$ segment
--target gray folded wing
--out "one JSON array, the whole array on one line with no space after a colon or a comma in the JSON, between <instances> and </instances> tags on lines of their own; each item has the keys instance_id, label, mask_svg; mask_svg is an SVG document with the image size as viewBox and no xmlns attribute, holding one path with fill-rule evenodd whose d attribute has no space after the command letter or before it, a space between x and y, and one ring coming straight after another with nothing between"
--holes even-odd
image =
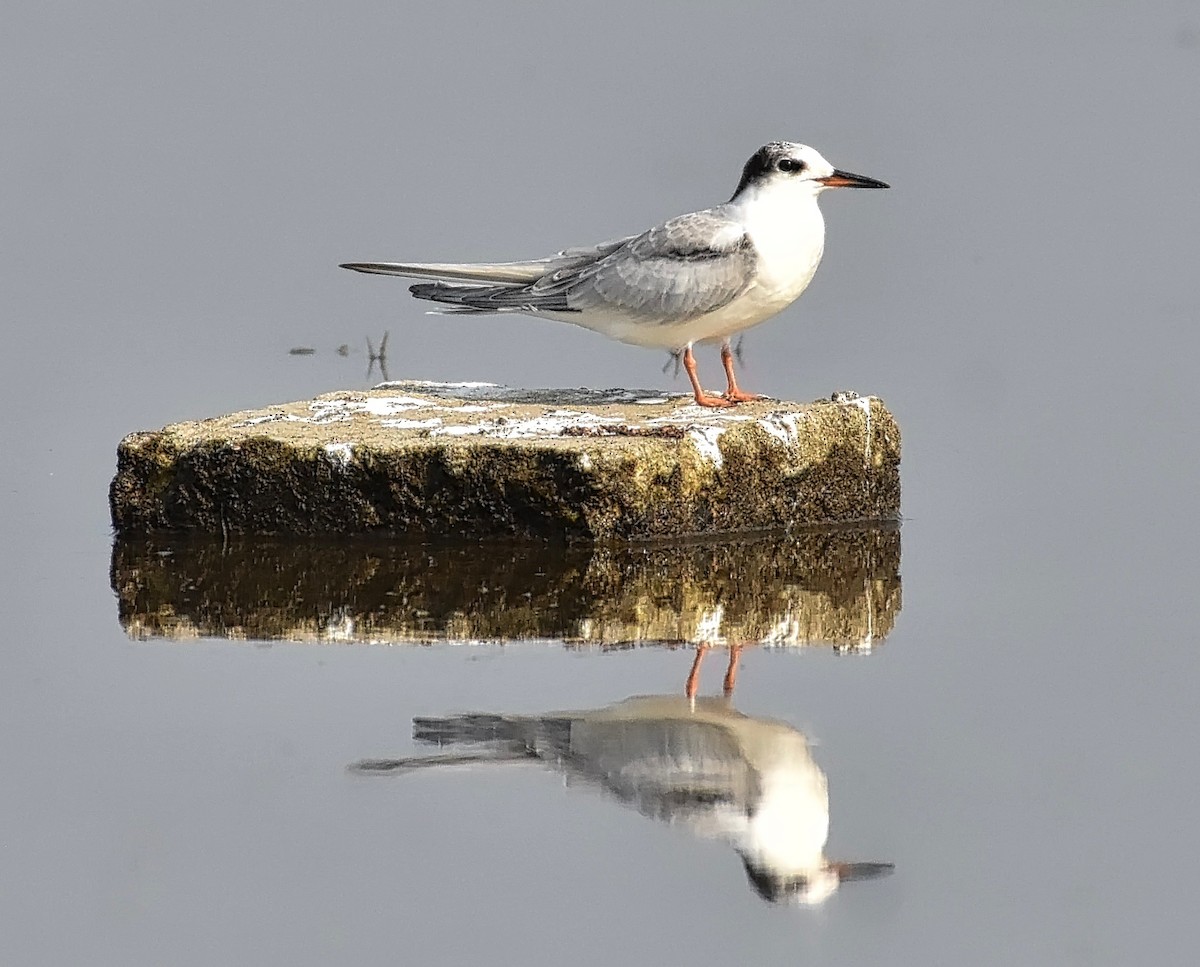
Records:
<instances>
[{"instance_id":1,"label":"gray folded wing","mask_svg":"<svg viewBox=\"0 0 1200 967\"><path fill-rule=\"evenodd\" d=\"M593 246L570 248L551 256L531 260L495 263L405 263L381 262L343 263L340 267L363 273L408 277L509 284L530 284L557 270L592 263L632 240L636 236L627 236Z\"/></svg>"},{"instance_id":2,"label":"gray folded wing","mask_svg":"<svg viewBox=\"0 0 1200 967\"><path fill-rule=\"evenodd\" d=\"M740 224L721 207L677 217L638 236L607 243L590 250L569 250L545 261L542 273L534 282L519 283L492 277L499 284L480 286L446 283L417 284L409 289L415 296L469 311L482 312L570 313L605 312L652 322L676 322L716 310L736 299L754 280L756 258L752 244Z\"/></svg>"},{"instance_id":3,"label":"gray folded wing","mask_svg":"<svg viewBox=\"0 0 1200 967\"><path fill-rule=\"evenodd\" d=\"M562 280L567 284L567 300L571 308L582 312L591 309L618 310L627 315L658 321L677 321L711 312L732 302L753 283L756 259L752 244L740 224L718 209L681 216L646 232L606 258L578 270L572 278Z\"/></svg>"}]
</instances>

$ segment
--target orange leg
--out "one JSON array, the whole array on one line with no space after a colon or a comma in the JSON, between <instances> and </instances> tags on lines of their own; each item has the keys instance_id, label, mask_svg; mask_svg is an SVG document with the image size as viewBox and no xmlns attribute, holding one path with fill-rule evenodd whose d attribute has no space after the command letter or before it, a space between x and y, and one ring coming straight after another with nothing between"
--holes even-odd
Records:
<instances>
[{"instance_id":1,"label":"orange leg","mask_svg":"<svg viewBox=\"0 0 1200 967\"><path fill-rule=\"evenodd\" d=\"M685 695L690 699L694 699L699 692L700 672L704 657L711 647L708 643L698 642L696 646L696 654L685 685ZM743 645L729 645L730 657L723 684L723 693L726 698L731 697L735 688L738 667Z\"/></svg>"},{"instance_id":2,"label":"orange leg","mask_svg":"<svg viewBox=\"0 0 1200 967\"><path fill-rule=\"evenodd\" d=\"M731 697L735 688L738 665L743 645L731 645L729 649L730 653L730 658L723 685L723 693L726 698Z\"/></svg>"},{"instance_id":3,"label":"orange leg","mask_svg":"<svg viewBox=\"0 0 1200 967\"><path fill-rule=\"evenodd\" d=\"M722 346L721 353L722 362L727 376L727 390L724 398L733 402L749 402L764 399L760 395L744 392L738 388L735 375L733 353L727 340Z\"/></svg>"},{"instance_id":4,"label":"orange leg","mask_svg":"<svg viewBox=\"0 0 1200 967\"><path fill-rule=\"evenodd\" d=\"M695 401L698 405L708 407L726 407L734 405L735 400L717 396L705 394L698 379L697 369L690 344L683 352L683 364L693 388Z\"/></svg>"},{"instance_id":5,"label":"orange leg","mask_svg":"<svg viewBox=\"0 0 1200 967\"><path fill-rule=\"evenodd\" d=\"M698 693L700 670L704 655L708 651L710 646L705 643L697 643L695 656L685 687L685 694L687 698L694 699Z\"/></svg>"}]
</instances>

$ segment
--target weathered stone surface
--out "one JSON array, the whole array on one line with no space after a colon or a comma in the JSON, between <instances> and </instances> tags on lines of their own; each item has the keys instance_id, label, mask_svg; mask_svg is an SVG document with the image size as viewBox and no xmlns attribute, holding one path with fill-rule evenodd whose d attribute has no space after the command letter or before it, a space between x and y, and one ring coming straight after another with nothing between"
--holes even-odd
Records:
<instances>
[{"instance_id":1,"label":"weathered stone surface","mask_svg":"<svg viewBox=\"0 0 1200 967\"><path fill-rule=\"evenodd\" d=\"M867 650L889 634L901 607L900 531L896 526L843 527L728 541L592 546L554 542L424 545L386 540L281 540L269 538L119 538L113 550L112 577L121 623L131 637L189 639L203 636L241 639L403 643L550 640L605 647L693 642L782 645L822 644L848 650Z\"/></svg>"},{"instance_id":2,"label":"weathered stone surface","mask_svg":"<svg viewBox=\"0 0 1200 967\"><path fill-rule=\"evenodd\" d=\"M387 384L368 392L347 392L129 435L121 442L109 499L117 532L189 531L269 535L394 533L473 537L555 537L587 541L634 540L782 528L800 524L896 518L899 511L900 430L881 400L846 394L809 404L766 401L723 410L699 409L688 397L668 398L645 391L520 391L491 385L407 383Z\"/></svg>"}]
</instances>

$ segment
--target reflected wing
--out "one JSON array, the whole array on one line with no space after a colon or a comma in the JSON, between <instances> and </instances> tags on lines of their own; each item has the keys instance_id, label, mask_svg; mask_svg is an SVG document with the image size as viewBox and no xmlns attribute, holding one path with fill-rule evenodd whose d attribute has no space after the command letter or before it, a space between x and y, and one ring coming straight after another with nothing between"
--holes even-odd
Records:
<instances>
[{"instance_id":1,"label":"reflected wing","mask_svg":"<svg viewBox=\"0 0 1200 967\"><path fill-rule=\"evenodd\" d=\"M748 815L760 797L760 779L727 727L694 720L654 719L625 719L589 721L585 719L572 723L569 762L577 775L596 782L645 815L669 821L724 806Z\"/></svg>"}]
</instances>

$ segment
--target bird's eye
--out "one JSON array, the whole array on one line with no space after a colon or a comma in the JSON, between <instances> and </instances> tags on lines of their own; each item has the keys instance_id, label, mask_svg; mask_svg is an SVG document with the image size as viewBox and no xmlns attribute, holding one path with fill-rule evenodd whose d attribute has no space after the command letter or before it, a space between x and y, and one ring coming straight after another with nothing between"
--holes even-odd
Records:
<instances>
[{"instance_id":1,"label":"bird's eye","mask_svg":"<svg viewBox=\"0 0 1200 967\"><path fill-rule=\"evenodd\" d=\"M783 158L777 164L778 170L791 173L803 171L806 167L804 162L793 158Z\"/></svg>"}]
</instances>

